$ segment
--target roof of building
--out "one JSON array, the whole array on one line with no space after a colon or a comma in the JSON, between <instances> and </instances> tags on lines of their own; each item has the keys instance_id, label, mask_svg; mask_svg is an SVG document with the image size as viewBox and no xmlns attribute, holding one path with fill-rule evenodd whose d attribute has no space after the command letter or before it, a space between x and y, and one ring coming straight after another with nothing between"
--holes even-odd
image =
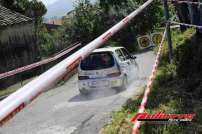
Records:
<instances>
[{"instance_id":1,"label":"roof of building","mask_svg":"<svg viewBox=\"0 0 202 134\"><path fill-rule=\"evenodd\" d=\"M59 29L57 28L61 27L61 25L51 24L47 23L43 23L46 27L48 31L54 30L55 29Z\"/></svg>"},{"instance_id":2,"label":"roof of building","mask_svg":"<svg viewBox=\"0 0 202 134\"><path fill-rule=\"evenodd\" d=\"M1 5L0 6L0 26L6 26L10 25L23 23L25 22L32 21L32 19L21 14L6 8Z\"/></svg>"},{"instance_id":3,"label":"roof of building","mask_svg":"<svg viewBox=\"0 0 202 134\"><path fill-rule=\"evenodd\" d=\"M49 24L61 26L63 24L62 19L52 19L44 23Z\"/></svg>"}]
</instances>

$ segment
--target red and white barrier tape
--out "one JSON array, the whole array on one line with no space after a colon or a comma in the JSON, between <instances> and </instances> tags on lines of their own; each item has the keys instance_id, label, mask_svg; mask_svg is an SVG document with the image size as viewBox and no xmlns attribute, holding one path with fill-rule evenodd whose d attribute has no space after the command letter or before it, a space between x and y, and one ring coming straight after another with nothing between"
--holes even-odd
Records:
<instances>
[{"instance_id":1,"label":"red and white barrier tape","mask_svg":"<svg viewBox=\"0 0 202 134\"><path fill-rule=\"evenodd\" d=\"M172 24L175 24L184 26L188 27L192 27L202 29L202 26L190 24L177 22L173 21L168 21Z\"/></svg>"},{"instance_id":2,"label":"red and white barrier tape","mask_svg":"<svg viewBox=\"0 0 202 134\"><path fill-rule=\"evenodd\" d=\"M159 49L156 57L155 62L153 66L152 73L149 78L149 80L146 87L142 101L139 107L138 113L143 113L145 109L146 104L148 99L148 96L150 92L152 85L153 82L156 76L157 68L159 63L160 57L161 52L164 40L165 40L166 35L166 31L165 29L163 36L163 37L159 46ZM132 134L137 134L138 132L138 130L140 126L140 122L136 120L134 123L133 130L132 129Z\"/></svg>"},{"instance_id":3,"label":"red and white barrier tape","mask_svg":"<svg viewBox=\"0 0 202 134\"><path fill-rule=\"evenodd\" d=\"M76 44L76 45L55 56L41 61L28 65L24 66L8 72L2 73L0 75L0 79L6 78L7 77L12 76L19 73L30 70L31 69L38 67L51 62L56 60L68 53L76 48L82 44Z\"/></svg>"},{"instance_id":4,"label":"red and white barrier tape","mask_svg":"<svg viewBox=\"0 0 202 134\"><path fill-rule=\"evenodd\" d=\"M0 126L1 126L14 116L20 111L28 104L44 91L48 90L49 88L53 86L67 74L74 67L80 62L80 60L84 58L90 54L90 53L108 40L116 33L121 29L127 25L132 19L140 13L148 6L153 2L153 0L149 0L146 2L137 9L130 14L103 34L73 54L68 57L64 60L53 67L35 79L24 86L14 93L7 97L7 98L0 102Z\"/></svg>"},{"instance_id":5,"label":"red and white barrier tape","mask_svg":"<svg viewBox=\"0 0 202 134\"><path fill-rule=\"evenodd\" d=\"M191 4L202 5L202 3L200 2L195 2L187 1L183 1L179 0L181 1L177 0L172 0L169 2L173 2L171 3L175 2L179 4Z\"/></svg>"}]
</instances>

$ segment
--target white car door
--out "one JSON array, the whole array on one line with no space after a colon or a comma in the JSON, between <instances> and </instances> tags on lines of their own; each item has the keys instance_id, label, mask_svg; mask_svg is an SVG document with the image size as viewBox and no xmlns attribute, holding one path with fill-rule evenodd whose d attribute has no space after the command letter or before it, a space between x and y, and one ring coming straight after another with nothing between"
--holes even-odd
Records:
<instances>
[{"instance_id":1,"label":"white car door","mask_svg":"<svg viewBox=\"0 0 202 134\"><path fill-rule=\"evenodd\" d=\"M120 65L121 69L122 72L128 76L130 72L130 61L125 58L125 56L124 56L122 51L120 50L122 49L118 49L115 51L118 58L118 61Z\"/></svg>"},{"instance_id":2,"label":"white car door","mask_svg":"<svg viewBox=\"0 0 202 134\"><path fill-rule=\"evenodd\" d=\"M121 50L124 56L124 60L128 65L127 70L128 68L128 76L131 75L133 67L133 61L132 61L130 53L124 48L121 48Z\"/></svg>"},{"instance_id":3,"label":"white car door","mask_svg":"<svg viewBox=\"0 0 202 134\"><path fill-rule=\"evenodd\" d=\"M137 69L135 58L137 57L131 55L125 48L121 48L121 50L125 58L124 60L126 60L124 61L128 63L128 67L127 67L129 75L128 76L129 79L131 80L136 77Z\"/></svg>"}]
</instances>

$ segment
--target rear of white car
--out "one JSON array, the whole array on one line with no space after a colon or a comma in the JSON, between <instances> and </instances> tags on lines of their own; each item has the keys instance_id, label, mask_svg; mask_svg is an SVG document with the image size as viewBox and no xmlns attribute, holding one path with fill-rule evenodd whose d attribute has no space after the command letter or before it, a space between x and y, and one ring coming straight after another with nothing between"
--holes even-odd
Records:
<instances>
[{"instance_id":1,"label":"rear of white car","mask_svg":"<svg viewBox=\"0 0 202 134\"><path fill-rule=\"evenodd\" d=\"M127 80L126 79L126 74L124 74L115 56L113 51L104 51L106 49L101 49L102 51L96 50L85 59L82 61L81 62L78 68L78 78L79 82L78 83L79 89L81 93L87 93L89 90L99 88L110 88L123 87Z\"/></svg>"}]
</instances>

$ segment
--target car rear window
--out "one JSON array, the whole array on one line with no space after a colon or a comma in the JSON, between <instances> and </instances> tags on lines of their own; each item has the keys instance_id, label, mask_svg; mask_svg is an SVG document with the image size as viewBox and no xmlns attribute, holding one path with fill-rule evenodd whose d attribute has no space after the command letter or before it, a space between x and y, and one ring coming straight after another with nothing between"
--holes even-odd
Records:
<instances>
[{"instance_id":1,"label":"car rear window","mask_svg":"<svg viewBox=\"0 0 202 134\"><path fill-rule=\"evenodd\" d=\"M115 62L114 64L114 59L111 53L109 52L98 52L100 53L96 52L98 53L93 53L88 56L88 57L81 61L81 65L80 66L82 70L96 70L109 68L114 66Z\"/></svg>"}]
</instances>

